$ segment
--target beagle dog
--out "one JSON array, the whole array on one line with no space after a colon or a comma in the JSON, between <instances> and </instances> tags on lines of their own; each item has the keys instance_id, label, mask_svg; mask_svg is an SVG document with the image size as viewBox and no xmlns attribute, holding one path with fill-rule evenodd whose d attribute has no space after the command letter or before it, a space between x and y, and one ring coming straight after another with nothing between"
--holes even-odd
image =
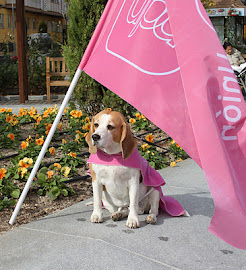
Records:
<instances>
[{"instance_id":1,"label":"beagle dog","mask_svg":"<svg viewBox=\"0 0 246 270\"><path fill-rule=\"evenodd\" d=\"M156 223L158 213L160 198L160 191L145 184L142 178L142 173L138 166L128 166L129 160L135 161L135 154L140 155L137 150L137 143L130 130L129 125L121 113L114 111L104 110L97 114L92 120L90 130L86 137L86 141L89 146L90 157L88 161L90 173L92 177L93 195L93 202L94 208L91 217L91 223L98 223L103 222L102 205L111 213L112 220L117 221L127 217L126 227L135 228L139 227L139 221L138 214L148 213L146 218L146 222L152 224ZM161 180L165 183L162 177Z\"/></svg>"}]
</instances>

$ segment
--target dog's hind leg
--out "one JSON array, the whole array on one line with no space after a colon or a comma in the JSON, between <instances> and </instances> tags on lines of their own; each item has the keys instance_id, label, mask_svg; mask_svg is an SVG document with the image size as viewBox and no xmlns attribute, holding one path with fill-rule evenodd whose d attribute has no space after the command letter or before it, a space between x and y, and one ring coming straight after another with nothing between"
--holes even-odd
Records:
<instances>
[{"instance_id":1,"label":"dog's hind leg","mask_svg":"<svg viewBox=\"0 0 246 270\"><path fill-rule=\"evenodd\" d=\"M119 209L117 210L119 211L114 212L111 216L112 220L114 221L118 221L123 219L128 216L129 212L128 207L123 207Z\"/></svg>"},{"instance_id":2,"label":"dog's hind leg","mask_svg":"<svg viewBox=\"0 0 246 270\"><path fill-rule=\"evenodd\" d=\"M149 209L149 214L146 218L146 222L150 224L155 224L157 221L157 216L159 212L159 205L160 195L158 190L154 190L148 195L150 210Z\"/></svg>"}]
</instances>

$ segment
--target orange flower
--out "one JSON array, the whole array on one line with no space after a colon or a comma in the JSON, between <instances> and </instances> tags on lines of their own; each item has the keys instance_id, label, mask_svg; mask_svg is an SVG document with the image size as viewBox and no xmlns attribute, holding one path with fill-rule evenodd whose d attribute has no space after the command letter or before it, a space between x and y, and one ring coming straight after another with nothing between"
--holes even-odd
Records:
<instances>
[{"instance_id":1,"label":"orange flower","mask_svg":"<svg viewBox=\"0 0 246 270\"><path fill-rule=\"evenodd\" d=\"M12 116L7 115L6 118L6 120L8 123L11 122L12 118Z\"/></svg>"},{"instance_id":2,"label":"orange flower","mask_svg":"<svg viewBox=\"0 0 246 270\"><path fill-rule=\"evenodd\" d=\"M46 123L44 124L47 131L49 131L51 129L52 125L51 123Z\"/></svg>"},{"instance_id":3,"label":"orange flower","mask_svg":"<svg viewBox=\"0 0 246 270\"><path fill-rule=\"evenodd\" d=\"M57 170L61 168L61 165L58 163L54 163L54 167L57 167L56 171Z\"/></svg>"},{"instance_id":4,"label":"orange flower","mask_svg":"<svg viewBox=\"0 0 246 270\"><path fill-rule=\"evenodd\" d=\"M82 136L85 138L87 136L88 132L87 132Z\"/></svg>"},{"instance_id":5,"label":"orange flower","mask_svg":"<svg viewBox=\"0 0 246 270\"><path fill-rule=\"evenodd\" d=\"M71 116L75 118L79 118L83 115L81 110L77 111L79 110L72 110L70 113Z\"/></svg>"},{"instance_id":6,"label":"orange flower","mask_svg":"<svg viewBox=\"0 0 246 270\"><path fill-rule=\"evenodd\" d=\"M133 118L130 118L129 121L132 125L133 124L137 121Z\"/></svg>"},{"instance_id":7,"label":"orange flower","mask_svg":"<svg viewBox=\"0 0 246 270\"><path fill-rule=\"evenodd\" d=\"M54 175L54 171L52 169L51 171L47 171L48 179L48 180Z\"/></svg>"},{"instance_id":8,"label":"orange flower","mask_svg":"<svg viewBox=\"0 0 246 270\"><path fill-rule=\"evenodd\" d=\"M22 141L21 146L21 148L22 150L29 146L29 143L24 141Z\"/></svg>"},{"instance_id":9,"label":"orange flower","mask_svg":"<svg viewBox=\"0 0 246 270\"><path fill-rule=\"evenodd\" d=\"M150 142L153 143L153 136L154 135L150 134L146 136L145 139Z\"/></svg>"},{"instance_id":10,"label":"orange flower","mask_svg":"<svg viewBox=\"0 0 246 270\"><path fill-rule=\"evenodd\" d=\"M37 139L36 139L35 143L40 146L41 145L44 143L43 135L41 138Z\"/></svg>"},{"instance_id":11,"label":"orange flower","mask_svg":"<svg viewBox=\"0 0 246 270\"><path fill-rule=\"evenodd\" d=\"M84 121L86 122L90 122L90 118L87 116Z\"/></svg>"},{"instance_id":12,"label":"orange flower","mask_svg":"<svg viewBox=\"0 0 246 270\"><path fill-rule=\"evenodd\" d=\"M49 148L49 150L50 154L54 155L55 153L55 149L56 148L53 147Z\"/></svg>"},{"instance_id":13,"label":"orange flower","mask_svg":"<svg viewBox=\"0 0 246 270\"><path fill-rule=\"evenodd\" d=\"M0 180L4 178L6 174L7 171L5 170L7 169L1 168L0 169Z\"/></svg>"},{"instance_id":14,"label":"orange flower","mask_svg":"<svg viewBox=\"0 0 246 270\"><path fill-rule=\"evenodd\" d=\"M81 129L86 130L90 130L90 128L91 124L89 123L87 123L81 127L83 128Z\"/></svg>"},{"instance_id":15,"label":"orange flower","mask_svg":"<svg viewBox=\"0 0 246 270\"><path fill-rule=\"evenodd\" d=\"M67 155L72 157L75 158L76 158L76 154L77 153L71 152Z\"/></svg>"},{"instance_id":16,"label":"orange flower","mask_svg":"<svg viewBox=\"0 0 246 270\"><path fill-rule=\"evenodd\" d=\"M32 138L29 134L29 136L26 140L28 143L32 141Z\"/></svg>"},{"instance_id":17,"label":"orange flower","mask_svg":"<svg viewBox=\"0 0 246 270\"><path fill-rule=\"evenodd\" d=\"M147 143L142 145L141 146L143 150L144 151L150 147Z\"/></svg>"},{"instance_id":18,"label":"orange flower","mask_svg":"<svg viewBox=\"0 0 246 270\"><path fill-rule=\"evenodd\" d=\"M60 131L62 128L62 123L58 123L58 127Z\"/></svg>"},{"instance_id":19,"label":"orange flower","mask_svg":"<svg viewBox=\"0 0 246 270\"><path fill-rule=\"evenodd\" d=\"M24 168L28 168L29 166L27 163L22 160L20 160L18 164L19 167Z\"/></svg>"},{"instance_id":20,"label":"orange flower","mask_svg":"<svg viewBox=\"0 0 246 270\"><path fill-rule=\"evenodd\" d=\"M107 108L108 111L112 111L112 109L111 108Z\"/></svg>"},{"instance_id":21,"label":"orange flower","mask_svg":"<svg viewBox=\"0 0 246 270\"><path fill-rule=\"evenodd\" d=\"M141 114L140 113L136 113L135 117L136 116L140 121L141 117Z\"/></svg>"},{"instance_id":22,"label":"orange flower","mask_svg":"<svg viewBox=\"0 0 246 270\"><path fill-rule=\"evenodd\" d=\"M5 108L1 108L0 111L0 113L6 112L8 110Z\"/></svg>"},{"instance_id":23,"label":"orange flower","mask_svg":"<svg viewBox=\"0 0 246 270\"><path fill-rule=\"evenodd\" d=\"M14 134L12 133L8 134L7 137L11 139L13 141L15 138Z\"/></svg>"}]
</instances>

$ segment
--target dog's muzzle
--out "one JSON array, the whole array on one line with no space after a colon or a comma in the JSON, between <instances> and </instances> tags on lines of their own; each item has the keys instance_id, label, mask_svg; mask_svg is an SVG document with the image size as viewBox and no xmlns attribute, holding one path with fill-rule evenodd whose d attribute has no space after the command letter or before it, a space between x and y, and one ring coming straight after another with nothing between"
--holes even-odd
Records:
<instances>
[{"instance_id":1,"label":"dog's muzzle","mask_svg":"<svg viewBox=\"0 0 246 270\"><path fill-rule=\"evenodd\" d=\"M92 137L93 141L95 142L99 141L101 137L99 137L101 136L97 134L93 134Z\"/></svg>"}]
</instances>

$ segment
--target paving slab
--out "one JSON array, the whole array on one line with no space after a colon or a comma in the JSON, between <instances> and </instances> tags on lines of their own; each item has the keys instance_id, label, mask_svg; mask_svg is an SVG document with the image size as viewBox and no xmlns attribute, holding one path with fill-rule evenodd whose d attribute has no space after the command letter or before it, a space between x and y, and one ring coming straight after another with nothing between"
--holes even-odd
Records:
<instances>
[{"instance_id":1,"label":"paving slab","mask_svg":"<svg viewBox=\"0 0 246 270\"><path fill-rule=\"evenodd\" d=\"M93 207L86 205L91 199L79 203L41 219L13 229L0 237L0 270L33 270L50 269L54 270L67 269L79 270L84 269L135 269L183 269L188 270L211 269L220 270L229 269L246 270L246 252L235 248L225 243L207 231L214 210L214 206L203 171L192 160L188 159L180 163L175 167L169 167L159 171L168 184L162 189L166 195L170 195L179 200L189 213L191 217L171 217L161 211L156 225L145 224L145 215L140 215L140 229L130 229L125 226L126 220L115 222L111 220L108 212L104 209L104 223L98 224L91 224L90 217Z\"/></svg>"}]
</instances>

